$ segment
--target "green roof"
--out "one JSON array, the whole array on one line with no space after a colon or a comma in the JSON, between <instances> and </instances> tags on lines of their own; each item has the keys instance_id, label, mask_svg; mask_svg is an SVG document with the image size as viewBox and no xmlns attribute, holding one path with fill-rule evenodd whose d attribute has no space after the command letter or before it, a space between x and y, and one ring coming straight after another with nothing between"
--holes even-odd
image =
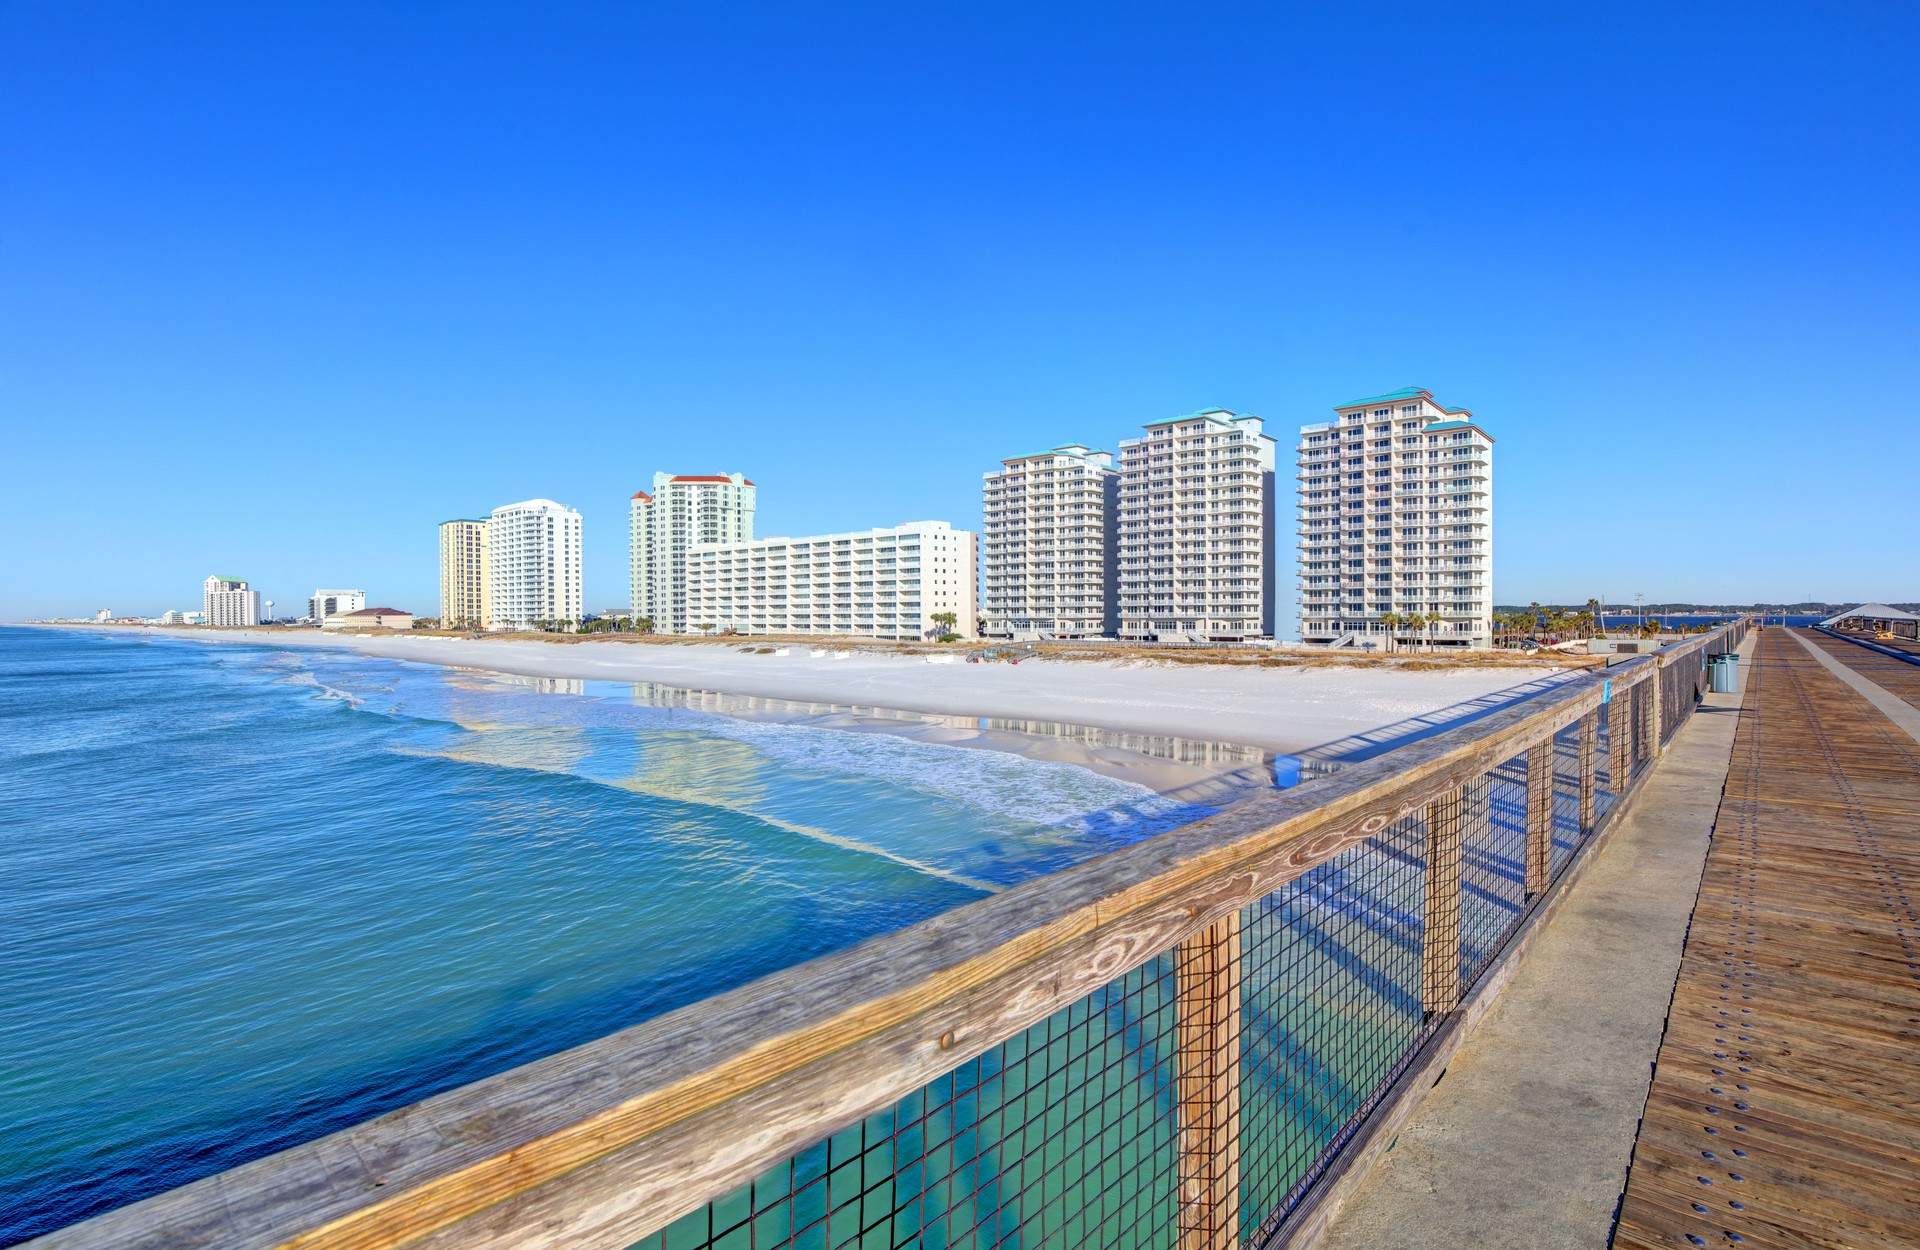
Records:
<instances>
[{"instance_id":1,"label":"green roof","mask_svg":"<svg viewBox=\"0 0 1920 1250\"><path fill-rule=\"evenodd\" d=\"M240 576L216 574L213 575L215 579L224 582L243 582L248 580Z\"/></svg>"},{"instance_id":2,"label":"green roof","mask_svg":"<svg viewBox=\"0 0 1920 1250\"><path fill-rule=\"evenodd\" d=\"M1336 410L1344 409L1394 401L1423 398L1431 399L1431 392L1419 387L1408 387L1385 394L1359 399L1335 406Z\"/></svg>"}]
</instances>

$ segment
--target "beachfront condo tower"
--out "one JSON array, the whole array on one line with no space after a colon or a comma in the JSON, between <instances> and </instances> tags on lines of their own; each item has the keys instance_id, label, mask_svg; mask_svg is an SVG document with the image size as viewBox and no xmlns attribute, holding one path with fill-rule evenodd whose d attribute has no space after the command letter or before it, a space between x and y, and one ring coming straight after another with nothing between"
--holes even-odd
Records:
<instances>
[{"instance_id":1,"label":"beachfront condo tower","mask_svg":"<svg viewBox=\"0 0 1920 1250\"><path fill-rule=\"evenodd\" d=\"M630 500L630 582L634 618L651 620L657 632L692 633L686 594L686 551L695 544L742 543L752 540L758 488L742 475L677 475L655 473L652 492L637 491Z\"/></svg>"},{"instance_id":2,"label":"beachfront condo tower","mask_svg":"<svg viewBox=\"0 0 1920 1250\"><path fill-rule=\"evenodd\" d=\"M1116 528L1119 636L1128 640L1165 642L1241 641L1271 636L1274 628L1274 494L1275 440L1264 433L1261 417L1212 408L1146 425L1144 436L1120 442L1118 518Z\"/></svg>"},{"instance_id":3,"label":"beachfront condo tower","mask_svg":"<svg viewBox=\"0 0 1920 1250\"><path fill-rule=\"evenodd\" d=\"M582 580L582 517L578 511L547 499L536 499L493 509L487 522L489 614L493 628L523 630L542 627L541 622L579 622L584 616Z\"/></svg>"},{"instance_id":4,"label":"beachfront condo tower","mask_svg":"<svg viewBox=\"0 0 1920 1250\"><path fill-rule=\"evenodd\" d=\"M798 538L770 537L752 541L688 546L686 553L686 606L693 631L750 634L818 634L896 640L930 639L951 632L968 638L975 632L978 537L942 521L919 521L888 528Z\"/></svg>"},{"instance_id":5,"label":"beachfront condo tower","mask_svg":"<svg viewBox=\"0 0 1920 1250\"><path fill-rule=\"evenodd\" d=\"M1335 421L1303 426L1297 456L1299 486L1298 567L1301 639L1312 644L1346 646L1394 642L1482 648L1491 644L1492 440L1465 409L1440 407L1426 389L1409 388L1337 406Z\"/></svg>"},{"instance_id":6,"label":"beachfront condo tower","mask_svg":"<svg viewBox=\"0 0 1920 1250\"><path fill-rule=\"evenodd\" d=\"M1110 453L1074 443L1003 461L1001 469L983 475L983 616L987 635L1012 639L1111 637L1117 630L1116 550L1113 543L1120 479Z\"/></svg>"},{"instance_id":7,"label":"beachfront condo tower","mask_svg":"<svg viewBox=\"0 0 1920 1250\"><path fill-rule=\"evenodd\" d=\"M488 521L484 519L454 519L439 525L440 555L440 621L443 628L491 629Z\"/></svg>"},{"instance_id":8,"label":"beachfront condo tower","mask_svg":"<svg viewBox=\"0 0 1920 1250\"><path fill-rule=\"evenodd\" d=\"M262 618L260 594L250 589L245 579L222 575L207 577L203 583L203 615L205 624L216 626L251 626L259 624Z\"/></svg>"}]
</instances>

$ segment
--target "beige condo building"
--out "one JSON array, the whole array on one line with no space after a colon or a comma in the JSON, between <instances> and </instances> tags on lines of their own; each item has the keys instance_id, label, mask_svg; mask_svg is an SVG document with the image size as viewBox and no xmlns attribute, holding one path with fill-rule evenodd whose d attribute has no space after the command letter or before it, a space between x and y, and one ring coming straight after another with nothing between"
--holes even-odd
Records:
<instances>
[{"instance_id":1,"label":"beige condo building","mask_svg":"<svg viewBox=\"0 0 1920 1250\"><path fill-rule=\"evenodd\" d=\"M492 621L489 605L490 583L488 521L484 519L455 519L440 524L440 619L443 627L491 629Z\"/></svg>"}]
</instances>

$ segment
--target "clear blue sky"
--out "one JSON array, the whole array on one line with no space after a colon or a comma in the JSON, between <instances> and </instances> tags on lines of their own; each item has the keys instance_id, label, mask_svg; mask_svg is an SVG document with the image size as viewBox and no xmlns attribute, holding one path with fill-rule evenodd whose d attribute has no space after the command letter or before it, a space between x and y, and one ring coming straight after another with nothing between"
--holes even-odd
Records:
<instances>
[{"instance_id":1,"label":"clear blue sky","mask_svg":"<svg viewBox=\"0 0 1920 1250\"><path fill-rule=\"evenodd\" d=\"M434 610L437 521L547 495L585 513L589 607L625 604L625 500L655 472L745 472L761 485L760 532L795 534L935 518L977 524L979 475L1003 456L1070 439L1110 446L1145 422L1212 404L1266 415L1283 436L1351 398L1412 384L1475 412L1497 439L1496 596L1502 600L1920 597L1920 438L1908 388L1920 374L1919 4L856 4L104 3L12 0L0 7L0 499L8 524L0 617L195 607L207 573L241 573L286 609L320 586L364 587L379 604ZM1849 532L1850 516L1879 510L1903 519Z\"/></svg>"}]
</instances>

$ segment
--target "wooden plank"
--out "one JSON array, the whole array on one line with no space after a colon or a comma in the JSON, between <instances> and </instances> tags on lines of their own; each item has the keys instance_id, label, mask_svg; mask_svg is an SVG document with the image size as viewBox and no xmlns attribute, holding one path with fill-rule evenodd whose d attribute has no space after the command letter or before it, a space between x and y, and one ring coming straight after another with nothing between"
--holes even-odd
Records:
<instances>
[{"instance_id":1,"label":"wooden plank","mask_svg":"<svg viewBox=\"0 0 1920 1250\"><path fill-rule=\"evenodd\" d=\"M1460 874L1463 791L1457 791L1428 804L1426 811L1426 877L1422 979L1422 1007L1427 1018L1452 1011L1459 1004L1461 878Z\"/></svg>"},{"instance_id":2,"label":"wooden plank","mask_svg":"<svg viewBox=\"0 0 1920 1250\"><path fill-rule=\"evenodd\" d=\"M1545 891L1551 878L1553 768L1550 742L1531 747L1527 754L1527 764L1525 893L1530 899Z\"/></svg>"},{"instance_id":3,"label":"wooden plank","mask_svg":"<svg viewBox=\"0 0 1920 1250\"><path fill-rule=\"evenodd\" d=\"M1920 1245L1920 932L1909 882L1920 869L1920 751L1888 719L1822 668L1782 630L1760 633L1720 810L1621 1207L1616 1245L1729 1244L1875 1248Z\"/></svg>"},{"instance_id":4,"label":"wooden plank","mask_svg":"<svg viewBox=\"0 0 1920 1250\"><path fill-rule=\"evenodd\" d=\"M704 1001L587 1045L436 1097L355 1128L49 1235L37 1250L213 1244L240 1250L323 1246L337 1250L625 1247L846 1125L852 1124L1169 949L1177 943L1544 740L1598 706L1599 681L1585 678L1477 722L1288 791L1259 796L1197 823ZM1653 675L1650 658L1610 669L1617 690ZM342 1136L362 1163L358 1174L340 1169Z\"/></svg>"},{"instance_id":5,"label":"wooden plank","mask_svg":"<svg viewBox=\"0 0 1920 1250\"><path fill-rule=\"evenodd\" d=\"M1181 943L1177 953L1180 1115L1180 1250L1234 1250L1239 1241L1239 1070L1241 1043L1241 911L1235 910Z\"/></svg>"}]
</instances>

